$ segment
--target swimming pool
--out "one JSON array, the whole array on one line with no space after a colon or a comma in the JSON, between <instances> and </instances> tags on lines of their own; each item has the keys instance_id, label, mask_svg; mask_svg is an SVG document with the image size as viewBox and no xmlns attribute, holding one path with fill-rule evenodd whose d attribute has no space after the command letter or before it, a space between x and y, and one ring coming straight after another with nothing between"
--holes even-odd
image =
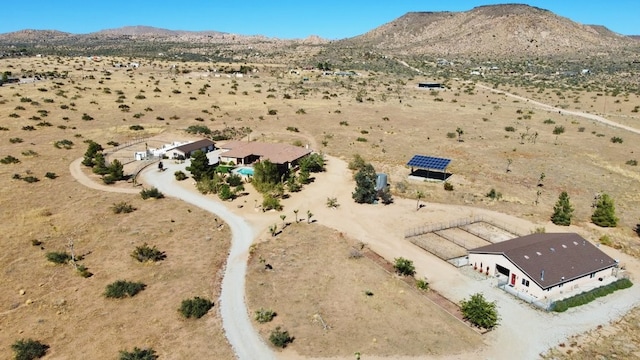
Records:
<instances>
[{"instance_id":1,"label":"swimming pool","mask_svg":"<svg viewBox=\"0 0 640 360\"><path fill-rule=\"evenodd\" d=\"M253 176L254 174L254 169L251 167L241 167L233 170L233 172L246 176Z\"/></svg>"}]
</instances>

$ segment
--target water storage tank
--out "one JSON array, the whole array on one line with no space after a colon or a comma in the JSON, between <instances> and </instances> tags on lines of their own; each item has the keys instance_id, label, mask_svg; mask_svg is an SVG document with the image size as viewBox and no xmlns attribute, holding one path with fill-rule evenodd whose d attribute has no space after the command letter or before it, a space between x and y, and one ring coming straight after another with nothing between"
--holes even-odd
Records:
<instances>
[{"instance_id":1,"label":"water storage tank","mask_svg":"<svg viewBox=\"0 0 640 360\"><path fill-rule=\"evenodd\" d=\"M378 173L377 175L375 191L379 191L383 189L388 185L387 180L387 174L382 173Z\"/></svg>"}]
</instances>

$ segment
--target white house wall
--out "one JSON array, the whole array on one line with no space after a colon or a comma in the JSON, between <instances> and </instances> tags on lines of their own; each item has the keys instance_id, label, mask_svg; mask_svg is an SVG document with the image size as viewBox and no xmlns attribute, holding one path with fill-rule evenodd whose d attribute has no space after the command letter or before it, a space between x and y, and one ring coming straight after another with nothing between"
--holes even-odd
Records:
<instances>
[{"instance_id":1,"label":"white house wall","mask_svg":"<svg viewBox=\"0 0 640 360\"><path fill-rule=\"evenodd\" d=\"M605 284L609 283L615 275L615 269L611 268L596 272L592 278L589 274L585 276L559 286L552 287L547 292L541 288L530 278L503 255L491 254L479 254L469 253L469 265L478 267L477 272L482 263L482 273L487 274L487 267L489 276L505 276L498 273L496 265L497 264L509 270L508 284L511 285L511 280L512 274L516 274L514 289L519 292L528 294L539 299L545 299L550 298L556 300L565 297L564 294L571 292L572 295L583 291L587 291ZM529 282L529 286L522 285L522 279ZM604 281L599 281L600 277ZM540 277L540 274L535 275Z\"/></svg>"}]
</instances>

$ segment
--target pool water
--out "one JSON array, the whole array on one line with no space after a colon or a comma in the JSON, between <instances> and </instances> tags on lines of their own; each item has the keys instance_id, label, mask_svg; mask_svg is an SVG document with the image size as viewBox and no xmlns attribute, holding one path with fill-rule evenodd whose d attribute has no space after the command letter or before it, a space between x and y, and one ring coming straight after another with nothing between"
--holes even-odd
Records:
<instances>
[{"instance_id":1,"label":"pool water","mask_svg":"<svg viewBox=\"0 0 640 360\"><path fill-rule=\"evenodd\" d=\"M254 169L250 167L244 167L236 169L236 172L242 175L249 176L253 176L254 174Z\"/></svg>"}]
</instances>

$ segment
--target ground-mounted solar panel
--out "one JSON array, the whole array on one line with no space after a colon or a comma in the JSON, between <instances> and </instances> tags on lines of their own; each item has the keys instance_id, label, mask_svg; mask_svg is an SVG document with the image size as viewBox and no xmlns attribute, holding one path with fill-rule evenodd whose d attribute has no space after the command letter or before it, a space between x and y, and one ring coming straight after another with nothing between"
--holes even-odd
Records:
<instances>
[{"instance_id":1,"label":"ground-mounted solar panel","mask_svg":"<svg viewBox=\"0 0 640 360\"><path fill-rule=\"evenodd\" d=\"M426 169L444 171L451 161L450 159L419 155L414 155L412 159L407 163L408 166Z\"/></svg>"}]
</instances>

